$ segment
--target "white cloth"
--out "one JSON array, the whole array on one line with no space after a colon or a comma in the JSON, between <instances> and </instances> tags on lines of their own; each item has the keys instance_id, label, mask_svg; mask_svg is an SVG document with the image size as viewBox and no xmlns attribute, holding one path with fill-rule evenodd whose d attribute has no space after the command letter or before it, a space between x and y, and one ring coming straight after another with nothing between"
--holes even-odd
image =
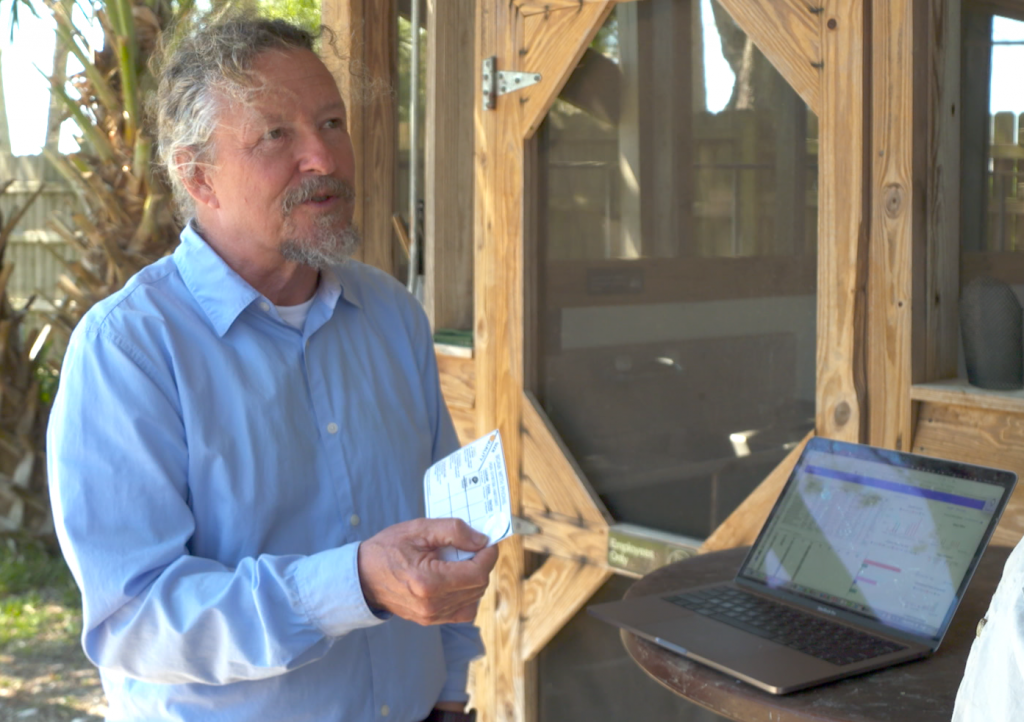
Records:
<instances>
[{"instance_id":1,"label":"white cloth","mask_svg":"<svg viewBox=\"0 0 1024 722\"><path fill-rule=\"evenodd\" d=\"M986 623L973 643L955 703L953 722L1006 722L1024 720L1024 541L1017 546L1008 559L1000 582L993 596L986 617Z\"/></svg>"},{"instance_id":2,"label":"white cloth","mask_svg":"<svg viewBox=\"0 0 1024 722\"><path fill-rule=\"evenodd\" d=\"M305 322L313 303L317 297L315 293L311 298L302 304L291 306L274 305L282 321L295 328L300 331L304 329Z\"/></svg>"}]
</instances>

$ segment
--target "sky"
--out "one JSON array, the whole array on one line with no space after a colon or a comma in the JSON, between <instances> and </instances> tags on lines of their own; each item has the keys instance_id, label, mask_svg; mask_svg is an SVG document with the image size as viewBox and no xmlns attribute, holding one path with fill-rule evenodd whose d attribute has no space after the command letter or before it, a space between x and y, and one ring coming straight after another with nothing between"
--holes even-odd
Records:
<instances>
[{"instance_id":1,"label":"sky","mask_svg":"<svg viewBox=\"0 0 1024 722\"><path fill-rule=\"evenodd\" d=\"M15 155L29 155L38 153L44 141L49 92L48 83L39 72L51 73L54 41L53 22L45 8L39 11L43 18L36 18L23 7L20 11L20 22L11 41L9 4L2 3L3 15L0 19L0 51L2 55L2 76L12 148ZM1024 66L1024 23L997 17L994 22L993 39L998 42L1020 41L1019 45L996 45L993 50L992 71L991 112L1006 111L1024 114L1024 86L1021 82L1020 68ZM701 0L704 35L705 71L707 75L707 105L710 112L719 112L731 97L734 75L723 57L711 11L710 0ZM74 123L69 120L63 125L59 149L63 152L72 152L78 149L74 139ZM77 26L84 29L91 42L100 44L102 37L97 28L88 28L80 8L76 5ZM69 75L82 69L72 55L68 70Z\"/></svg>"}]
</instances>

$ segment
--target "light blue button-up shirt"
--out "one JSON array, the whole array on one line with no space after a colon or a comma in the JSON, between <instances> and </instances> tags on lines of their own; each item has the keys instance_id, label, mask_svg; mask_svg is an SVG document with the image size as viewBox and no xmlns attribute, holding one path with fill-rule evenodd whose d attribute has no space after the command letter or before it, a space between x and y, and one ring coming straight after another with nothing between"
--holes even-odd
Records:
<instances>
[{"instance_id":1,"label":"light blue button-up shirt","mask_svg":"<svg viewBox=\"0 0 1024 722\"><path fill-rule=\"evenodd\" d=\"M422 479L427 467L459 446L440 391L429 326L420 306L389 275L354 261L324 273L302 332L282 322L272 304L239 276L188 226L175 253L141 271L120 291L91 309L72 334L48 431L48 465L57 535L84 597L83 649L100 670L112 720L422 720L438 700L465 700L466 666L483 648L473 625L420 626L396 617L381 619L366 606L357 574L357 544L389 525L424 515Z\"/></svg>"}]
</instances>

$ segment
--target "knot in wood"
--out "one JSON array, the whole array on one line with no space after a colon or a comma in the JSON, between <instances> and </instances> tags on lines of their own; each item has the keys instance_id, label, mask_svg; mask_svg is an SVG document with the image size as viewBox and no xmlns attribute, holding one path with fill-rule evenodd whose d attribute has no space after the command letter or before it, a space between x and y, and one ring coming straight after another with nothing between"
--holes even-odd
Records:
<instances>
[{"instance_id":1,"label":"knot in wood","mask_svg":"<svg viewBox=\"0 0 1024 722\"><path fill-rule=\"evenodd\" d=\"M834 420L837 426L844 426L850 420L851 414L851 408L847 401L841 401L836 407L834 411Z\"/></svg>"},{"instance_id":2,"label":"knot in wood","mask_svg":"<svg viewBox=\"0 0 1024 722\"><path fill-rule=\"evenodd\" d=\"M892 218L897 217L901 211L903 203L904 190L901 184L892 184L886 187L884 198L886 215Z\"/></svg>"}]
</instances>

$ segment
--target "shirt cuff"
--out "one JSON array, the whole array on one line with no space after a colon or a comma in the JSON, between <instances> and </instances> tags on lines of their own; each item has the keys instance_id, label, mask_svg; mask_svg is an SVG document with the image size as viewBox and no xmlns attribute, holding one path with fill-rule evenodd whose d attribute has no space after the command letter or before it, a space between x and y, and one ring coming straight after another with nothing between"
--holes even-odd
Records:
<instances>
[{"instance_id":1,"label":"shirt cuff","mask_svg":"<svg viewBox=\"0 0 1024 722\"><path fill-rule=\"evenodd\" d=\"M369 607L363 594L358 572L358 542L314 554L298 560L292 576L300 603L310 620L328 637L340 637L356 629L374 626L385 621L389 615L378 616Z\"/></svg>"}]
</instances>

